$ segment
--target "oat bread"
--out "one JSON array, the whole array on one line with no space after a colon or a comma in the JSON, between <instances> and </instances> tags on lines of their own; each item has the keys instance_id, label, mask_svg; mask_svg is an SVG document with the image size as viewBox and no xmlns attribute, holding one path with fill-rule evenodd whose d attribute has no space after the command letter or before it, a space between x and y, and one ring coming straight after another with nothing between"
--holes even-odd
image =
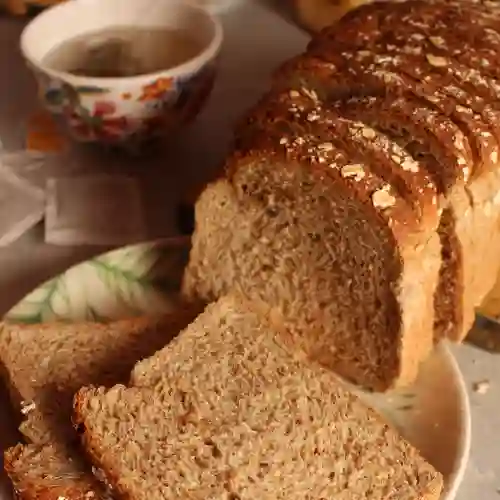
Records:
<instances>
[{"instance_id":1,"label":"oat bread","mask_svg":"<svg viewBox=\"0 0 500 500\"><path fill-rule=\"evenodd\" d=\"M421 361L429 351L429 325L434 325L434 339L462 340L473 322L475 310L493 284L499 268L500 171L498 167L500 108L500 21L499 9L486 3L409 1L400 3L380 2L358 8L313 39L306 52L277 70L271 90L237 127L234 151L227 160L225 188L210 186L198 202L191 258L184 279L184 293L189 297L215 298L235 287L280 307L309 356L360 384L379 390L411 382ZM229 196L239 231L229 227L230 213L222 217ZM470 46L459 41L466 32Z\"/></svg>"},{"instance_id":2,"label":"oat bread","mask_svg":"<svg viewBox=\"0 0 500 500\"><path fill-rule=\"evenodd\" d=\"M255 163L249 164L254 180L264 179L271 198L260 203L253 199L242 200L230 181L221 181L209 186L196 205L196 224L189 268L185 278L184 289L190 296L194 292L207 299L220 295L235 287L246 294L265 300L280 308L298 345L312 357L352 380L383 391L392 385L409 383L414 379L420 362L432 349L433 291L436 284L440 263L439 243L436 235L427 231L408 232L408 227L419 227L410 206L386 190L387 183L369 169L369 165L360 163L333 147L318 148L323 142L316 129L309 135L302 131L288 135L288 158L295 154L298 162L287 170L266 168L288 159L276 155L275 162L265 163L265 157L272 157L272 148L262 150L262 160L248 156ZM308 162L321 167L318 158L326 158L339 169L336 183L329 184L330 172L322 173L320 169L307 171ZM412 296L405 310L399 311L398 294ZM239 185L246 183L254 194L258 193L248 175ZM349 198L349 190L359 186L359 200ZM262 140L280 141L267 130ZM390 279L374 283L372 272ZM366 315L353 314L362 302ZM405 335L398 336L400 320L406 327ZM344 228L354 221L357 225L347 235ZM386 317L392 322L392 330L387 332ZM332 212L340 224L332 224ZM397 237L408 245L399 247ZM357 175L363 176L364 182L359 183ZM208 271L216 265L217 273ZM279 189L280 183L288 189Z\"/></svg>"},{"instance_id":3,"label":"oat bread","mask_svg":"<svg viewBox=\"0 0 500 500\"><path fill-rule=\"evenodd\" d=\"M447 187L444 219L450 227L455 226L451 234L446 234L444 223L441 229L444 265L436 298L436 336L446 335L455 340L462 340L472 324L474 307L479 305L492 285L492 280L497 271L495 256L500 248L496 226L500 211L497 194L500 188L498 161L500 87L497 78L500 53L499 36L486 27L477 6L466 3L454 2L448 6L415 1L398 4L389 10L371 6L361 10L357 16L346 16L336 29L324 32L326 37L333 37L332 44L312 42L310 50L316 59L324 60L318 66L321 76L325 77L325 66L330 68L330 90L335 91L335 80L341 80L344 88L349 87L355 95L370 86L372 94L382 87L386 93L412 93L428 104L427 109L448 117L467 139L473 159L465 163L470 179L463 187L453 181ZM453 279L453 269L448 269L450 262L459 272L458 281ZM358 28L368 26L362 37L358 36ZM455 241L454 248L446 248L450 238ZM449 294L450 282L456 293ZM399 129L397 139L402 140ZM383 128L388 123L379 123Z\"/></svg>"},{"instance_id":4,"label":"oat bread","mask_svg":"<svg viewBox=\"0 0 500 500\"><path fill-rule=\"evenodd\" d=\"M254 499L353 498L438 500L442 483L442 477L371 410L346 391L333 374L290 354L287 334L282 328L280 317L265 306L246 303L243 299L233 296L224 298L213 304L166 348L136 367L133 377L135 383L145 383L148 387L83 388L75 398L75 421L79 426L84 445L96 466L103 471L116 497L132 500L159 500L179 498Z\"/></svg>"},{"instance_id":5,"label":"oat bread","mask_svg":"<svg viewBox=\"0 0 500 500\"><path fill-rule=\"evenodd\" d=\"M197 305L181 307L172 314L156 318L138 318L108 323L84 323L80 324L60 323L33 325L4 324L0 336L0 357L14 403L24 416L20 429L28 445L19 444L5 453L5 468L14 485L19 498L26 500L54 500L64 497L68 500L77 500L91 498L105 498L106 494L89 470L79 453L77 437L71 425L72 400L75 392L84 385L93 383L110 385L128 380L130 371L136 362L162 348L184 327L193 319L200 309Z\"/></svg>"},{"instance_id":6,"label":"oat bread","mask_svg":"<svg viewBox=\"0 0 500 500\"><path fill-rule=\"evenodd\" d=\"M389 56L376 56L365 50L336 53L321 48L314 51L314 57L301 57L288 64L278 76L282 86L288 85L286 75L291 74L327 99L334 99L337 90L336 81L340 80L339 85L350 88L353 95L362 93L366 89L377 94L382 88L390 97L353 98L336 104L337 111L344 116L364 122L364 131L368 126L388 134L394 143L398 143L415 156L419 170L429 172L442 198L441 224L438 230L441 239L443 264L441 270L440 282L435 297L436 323L435 328L436 340L446 336L454 340L462 340L474 320L474 308L490 287L488 277L478 281L477 273L484 264L484 253L491 250L491 239L481 234L487 229L486 233L498 238L495 228L500 206L492 207L487 217L486 206L495 196L500 186L499 173L492 162L498 157L498 143L489 126L478 115L437 91L425 87L425 82L411 79L392 65L373 62L391 60ZM429 152L421 149L425 141L433 148ZM456 148L454 143L466 145L464 150ZM469 164L477 168L475 172L469 172ZM469 192L474 194L474 204L469 199ZM463 269L471 270L465 276ZM498 243L492 247L498 250Z\"/></svg>"}]
</instances>

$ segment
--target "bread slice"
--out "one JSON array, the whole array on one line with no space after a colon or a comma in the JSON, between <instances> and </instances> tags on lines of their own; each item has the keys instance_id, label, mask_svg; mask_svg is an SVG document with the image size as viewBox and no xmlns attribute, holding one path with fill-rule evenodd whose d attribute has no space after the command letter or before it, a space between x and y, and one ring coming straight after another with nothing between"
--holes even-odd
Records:
<instances>
[{"instance_id":1,"label":"bread slice","mask_svg":"<svg viewBox=\"0 0 500 500\"><path fill-rule=\"evenodd\" d=\"M229 162L235 174L229 179L212 184L200 198L196 206L196 225L190 259L184 278L183 290L187 297L200 297L207 301L221 296L235 288L252 297L257 297L279 308L297 342L308 355L347 378L372 389L383 390L413 382L420 363L432 349L432 327L434 319L433 296L441 263L439 241L433 225L423 224L417 209L408 199L398 196L393 184L382 178L371 162L347 154L337 148L327 125L287 115L283 120L253 135ZM287 105L294 110L291 100Z\"/></svg>"},{"instance_id":2,"label":"bread slice","mask_svg":"<svg viewBox=\"0 0 500 500\"><path fill-rule=\"evenodd\" d=\"M14 404L25 417L19 429L29 445L18 445L5 453L5 468L13 483L19 497L25 500L46 500L62 497L72 500L92 498L105 498L107 494L96 480L79 454L78 440L71 424L72 402L74 393L84 385L93 383L110 385L128 380L131 369L137 361L152 354L163 347L196 316L201 307L194 305L182 307L168 316L154 318L137 318L108 323L52 323L36 325L24 325L4 324L0 336L0 357Z\"/></svg>"},{"instance_id":3,"label":"bread slice","mask_svg":"<svg viewBox=\"0 0 500 500\"><path fill-rule=\"evenodd\" d=\"M402 439L371 410L345 390L333 374L290 354L290 339L282 329L279 316L265 306L252 304L232 295L213 304L169 346L136 367L132 380L136 383L144 382L148 387L82 388L75 398L75 417L86 449L95 465L104 473L116 497L131 500L158 500L184 498L290 500L308 498L385 498L438 500L442 484L442 476L423 460L415 449Z\"/></svg>"}]
</instances>

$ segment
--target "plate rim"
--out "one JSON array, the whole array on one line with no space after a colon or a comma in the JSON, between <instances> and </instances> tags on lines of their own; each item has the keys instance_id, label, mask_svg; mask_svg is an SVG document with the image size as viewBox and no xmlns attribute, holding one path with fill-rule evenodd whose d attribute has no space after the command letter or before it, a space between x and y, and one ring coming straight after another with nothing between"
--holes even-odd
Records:
<instances>
[{"instance_id":1,"label":"plate rim","mask_svg":"<svg viewBox=\"0 0 500 500\"><path fill-rule=\"evenodd\" d=\"M448 489L444 494L442 500L454 500L463 481L470 456L472 437L472 424L470 400L465 380L457 360L451 350L449 341L443 341L437 348L441 351L447 360L452 371L457 385L459 400L459 405L458 412L461 417L458 448L457 458L452 472L449 477L449 485Z\"/></svg>"},{"instance_id":2,"label":"plate rim","mask_svg":"<svg viewBox=\"0 0 500 500\"><path fill-rule=\"evenodd\" d=\"M445 339L436 348L446 360L455 383L458 400L459 428L459 436L456 459L452 471L448 477L447 484L448 489L443 494L440 500L453 500L456 496L464 478L470 455L472 436L472 425L470 399L464 377L457 360L450 348L451 343ZM12 306L3 316L2 320L9 321L8 315L33 292L52 280L65 274L72 269L91 261L111 254L129 249L148 247L187 246L191 241L191 235L179 235L170 237L149 240L116 247L97 253L89 258L84 258L74 263L61 272L39 283Z\"/></svg>"}]
</instances>

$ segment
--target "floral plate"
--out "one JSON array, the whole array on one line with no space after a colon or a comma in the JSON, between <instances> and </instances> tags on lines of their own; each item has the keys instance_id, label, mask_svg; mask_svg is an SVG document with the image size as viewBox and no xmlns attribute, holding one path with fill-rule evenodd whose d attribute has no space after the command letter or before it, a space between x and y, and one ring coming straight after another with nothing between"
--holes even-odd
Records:
<instances>
[{"instance_id":1,"label":"floral plate","mask_svg":"<svg viewBox=\"0 0 500 500\"><path fill-rule=\"evenodd\" d=\"M188 257L189 239L177 238L121 248L77 265L47 282L32 292L8 312L5 319L10 321L30 323L55 320L79 321L84 319L103 321L151 313L166 312L175 308L182 273ZM386 395L374 395L356 391L363 399L387 416L401 431L444 476L446 488L441 500L453 500L463 476L470 445L470 409L464 382L457 365L446 344L442 344L426 363L417 382L411 389Z\"/></svg>"}]
</instances>

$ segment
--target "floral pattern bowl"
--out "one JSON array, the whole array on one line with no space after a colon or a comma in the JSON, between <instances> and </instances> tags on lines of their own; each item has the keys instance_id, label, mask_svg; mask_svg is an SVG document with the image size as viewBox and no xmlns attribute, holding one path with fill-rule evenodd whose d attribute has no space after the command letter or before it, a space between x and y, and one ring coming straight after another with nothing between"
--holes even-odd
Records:
<instances>
[{"instance_id":1,"label":"floral pattern bowl","mask_svg":"<svg viewBox=\"0 0 500 500\"><path fill-rule=\"evenodd\" d=\"M205 11L181 0L149 0L145 3L134 0L74 0L57 5L43 12L28 24L21 38L21 50L36 78L42 103L54 116L59 124L77 141L129 145L158 136L164 137L194 119L202 108L210 93L215 79L218 56L222 42L222 29L218 21ZM48 54L65 41L81 35L114 27L119 24L124 25L184 30L198 40L202 49L195 57L173 68L151 74L127 77L88 77L56 70L47 65L45 61Z\"/></svg>"}]
</instances>

